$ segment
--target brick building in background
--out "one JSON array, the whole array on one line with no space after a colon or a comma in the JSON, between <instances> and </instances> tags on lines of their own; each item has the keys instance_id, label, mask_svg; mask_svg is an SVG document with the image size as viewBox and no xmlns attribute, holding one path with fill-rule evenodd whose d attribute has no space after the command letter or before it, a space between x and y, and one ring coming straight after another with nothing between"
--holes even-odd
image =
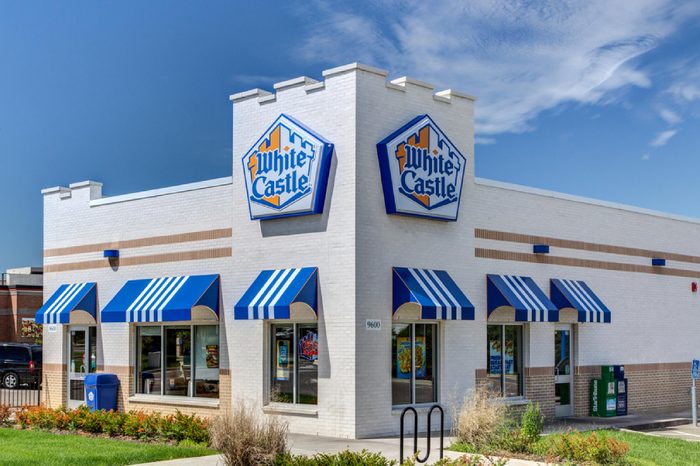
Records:
<instances>
[{"instance_id":1,"label":"brick building in background","mask_svg":"<svg viewBox=\"0 0 700 466\"><path fill-rule=\"evenodd\" d=\"M43 269L39 267L23 267L25 268L9 269L0 276L0 342L22 342L33 343L35 339L22 337L21 330L23 322L34 322L36 311L42 306L43 280Z\"/></svg>"}]
</instances>

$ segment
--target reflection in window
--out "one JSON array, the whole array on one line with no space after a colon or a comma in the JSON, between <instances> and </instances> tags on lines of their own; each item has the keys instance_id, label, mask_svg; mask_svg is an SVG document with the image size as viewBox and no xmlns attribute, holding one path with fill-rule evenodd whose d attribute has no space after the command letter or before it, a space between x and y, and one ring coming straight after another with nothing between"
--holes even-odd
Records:
<instances>
[{"instance_id":1,"label":"reflection in window","mask_svg":"<svg viewBox=\"0 0 700 466\"><path fill-rule=\"evenodd\" d=\"M191 330L189 327L185 328L171 328L165 327L166 372L165 381L165 395L190 396L189 386L191 378L190 374L191 368Z\"/></svg>"},{"instance_id":2,"label":"reflection in window","mask_svg":"<svg viewBox=\"0 0 700 466\"><path fill-rule=\"evenodd\" d=\"M318 328L316 324L277 324L272 326L272 342L271 389L270 400L274 402L306 404L318 404Z\"/></svg>"},{"instance_id":3,"label":"reflection in window","mask_svg":"<svg viewBox=\"0 0 700 466\"><path fill-rule=\"evenodd\" d=\"M152 394L150 393L161 394L161 327L137 327L138 335L138 344L137 393Z\"/></svg>"},{"instance_id":4,"label":"reflection in window","mask_svg":"<svg viewBox=\"0 0 700 466\"><path fill-rule=\"evenodd\" d=\"M218 398L219 390L219 340L218 327L214 326L195 326L195 358L194 362L195 380L195 396L200 397L205 397Z\"/></svg>"},{"instance_id":5,"label":"reflection in window","mask_svg":"<svg viewBox=\"0 0 700 466\"><path fill-rule=\"evenodd\" d=\"M437 326L433 324L394 324L392 328L392 404L397 405L416 403L428 403L437 401L437 379L436 375L437 359Z\"/></svg>"},{"instance_id":6,"label":"reflection in window","mask_svg":"<svg viewBox=\"0 0 700 466\"><path fill-rule=\"evenodd\" d=\"M136 393L176 396L218 397L219 389L219 327L215 325L205 326L137 326L137 364Z\"/></svg>"},{"instance_id":7,"label":"reflection in window","mask_svg":"<svg viewBox=\"0 0 700 466\"><path fill-rule=\"evenodd\" d=\"M496 393L506 397L522 396L522 390L522 326L491 325L487 327L487 382L490 389Z\"/></svg>"}]
</instances>

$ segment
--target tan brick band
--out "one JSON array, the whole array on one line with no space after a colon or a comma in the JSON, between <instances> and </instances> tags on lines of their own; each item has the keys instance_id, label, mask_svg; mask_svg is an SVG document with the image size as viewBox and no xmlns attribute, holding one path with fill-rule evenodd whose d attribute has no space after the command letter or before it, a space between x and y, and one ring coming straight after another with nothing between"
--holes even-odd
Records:
<instances>
[{"instance_id":1,"label":"tan brick band","mask_svg":"<svg viewBox=\"0 0 700 466\"><path fill-rule=\"evenodd\" d=\"M68 247L48 249L44 250L44 257L52 257L102 251L106 249L121 249L180 243L198 241L209 240L232 237L232 228L207 230L176 234L149 237L127 240L88 244Z\"/></svg>"},{"instance_id":2,"label":"tan brick band","mask_svg":"<svg viewBox=\"0 0 700 466\"><path fill-rule=\"evenodd\" d=\"M118 263L119 267L128 266L186 261L195 260L212 259L232 256L232 247L220 248L157 254L149 255L126 257L120 257ZM111 263L106 259L95 260L67 263L44 265L44 273L92 269L112 267Z\"/></svg>"},{"instance_id":3,"label":"tan brick band","mask_svg":"<svg viewBox=\"0 0 700 466\"><path fill-rule=\"evenodd\" d=\"M567 257L508 251L480 248L475 248L475 257L481 258L501 260L534 263L558 265L616 271L626 272L643 273L691 278L700 278L700 271L663 267L657 267L633 264Z\"/></svg>"},{"instance_id":4,"label":"tan brick band","mask_svg":"<svg viewBox=\"0 0 700 466\"><path fill-rule=\"evenodd\" d=\"M527 376L539 377L540 376L554 376L554 367L525 367L524 370L524 375Z\"/></svg>"},{"instance_id":5,"label":"tan brick band","mask_svg":"<svg viewBox=\"0 0 700 466\"><path fill-rule=\"evenodd\" d=\"M588 251L649 258L655 257L659 257L674 261L700 264L700 256L695 256L683 254L622 246L578 241L542 236L499 231L476 228L475 233L476 238L528 244L546 244L556 247Z\"/></svg>"}]
</instances>

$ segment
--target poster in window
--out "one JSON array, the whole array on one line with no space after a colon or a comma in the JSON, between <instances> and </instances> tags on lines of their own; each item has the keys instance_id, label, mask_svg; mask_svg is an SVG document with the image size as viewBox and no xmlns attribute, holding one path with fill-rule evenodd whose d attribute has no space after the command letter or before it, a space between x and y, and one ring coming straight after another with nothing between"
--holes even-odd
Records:
<instances>
[{"instance_id":1,"label":"poster in window","mask_svg":"<svg viewBox=\"0 0 700 466\"><path fill-rule=\"evenodd\" d=\"M409 337L398 337L396 340L397 344L396 361L397 372L396 377L400 379L411 379L411 342Z\"/></svg>"},{"instance_id":2,"label":"poster in window","mask_svg":"<svg viewBox=\"0 0 700 466\"><path fill-rule=\"evenodd\" d=\"M205 356L207 368L219 368L219 349L218 345L206 345L206 356Z\"/></svg>"},{"instance_id":3,"label":"poster in window","mask_svg":"<svg viewBox=\"0 0 700 466\"><path fill-rule=\"evenodd\" d=\"M505 343L505 353L504 358L505 370L505 374L514 374L514 350L515 344L513 340L508 339Z\"/></svg>"},{"instance_id":4,"label":"poster in window","mask_svg":"<svg viewBox=\"0 0 700 466\"><path fill-rule=\"evenodd\" d=\"M313 362L317 361L318 357L318 332L311 330L307 330L304 335L299 341L299 354L302 359Z\"/></svg>"},{"instance_id":5,"label":"poster in window","mask_svg":"<svg viewBox=\"0 0 700 466\"><path fill-rule=\"evenodd\" d=\"M289 340L277 340L276 357L276 381L284 381L289 380Z\"/></svg>"},{"instance_id":6,"label":"poster in window","mask_svg":"<svg viewBox=\"0 0 700 466\"><path fill-rule=\"evenodd\" d=\"M397 337L397 359L396 363L397 371L396 377L400 379L411 379L411 339L408 337ZM416 378L426 377L426 350L425 337L418 337L415 339L416 367Z\"/></svg>"},{"instance_id":7,"label":"poster in window","mask_svg":"<svg viewBox=\"0 0 700 466\"><path fill-rule=\"evenodd\" d=\"M490 340L489 343L489 373L492 374L496 374L496 375L501 373L501 348L500 340Z\"/></svg>"},{"instance_id":8,"label":"poster in window","mask_svg":"<svg viewBox=\"0 0 700 466\"><path fill-rule=\"evenodd\" d=\"M416 337L415 342L415 355L416 359L415 363L416 369L416 378L421 378L425 377L427 372L426 367L427 363L426 359L426 341L425 337Z\"/></svg>"}]
</instances>

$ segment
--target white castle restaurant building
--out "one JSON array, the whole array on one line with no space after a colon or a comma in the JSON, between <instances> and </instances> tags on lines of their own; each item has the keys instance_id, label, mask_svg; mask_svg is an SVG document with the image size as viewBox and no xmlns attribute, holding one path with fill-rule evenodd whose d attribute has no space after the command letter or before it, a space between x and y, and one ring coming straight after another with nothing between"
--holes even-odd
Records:
<instances>
[{"instance_id":1,"label":"white castle restaurant building","mask_svg":"<svg viewBox=\"0 0 700 466\"><path fill-rule=\"evenodd\" d=\"M431 84L405 77L389 81L385 71L355 63L324 71L322 82L304 76L275 84L273 93L255 89L233 95L233 177L104 198L101 183L89 181L44 190L44 305L36 317L44 326L44 402L51 407L84 403L84 375L102 371L119 376L119 409L219 415L240 398L257 404L264 415L280 415L294 432L354 438L397 433L401 409L441 404L447 412L478 384L487 384L512 406L536 400L548 418L589 414L590 380L600 376L600 364L626 365L629 413L689 407L690 361L700 353L700 302L696 282L700 277L700 220L474 178L474 97L453 90L435 91Z\"/></svg>"}]
</instances>

